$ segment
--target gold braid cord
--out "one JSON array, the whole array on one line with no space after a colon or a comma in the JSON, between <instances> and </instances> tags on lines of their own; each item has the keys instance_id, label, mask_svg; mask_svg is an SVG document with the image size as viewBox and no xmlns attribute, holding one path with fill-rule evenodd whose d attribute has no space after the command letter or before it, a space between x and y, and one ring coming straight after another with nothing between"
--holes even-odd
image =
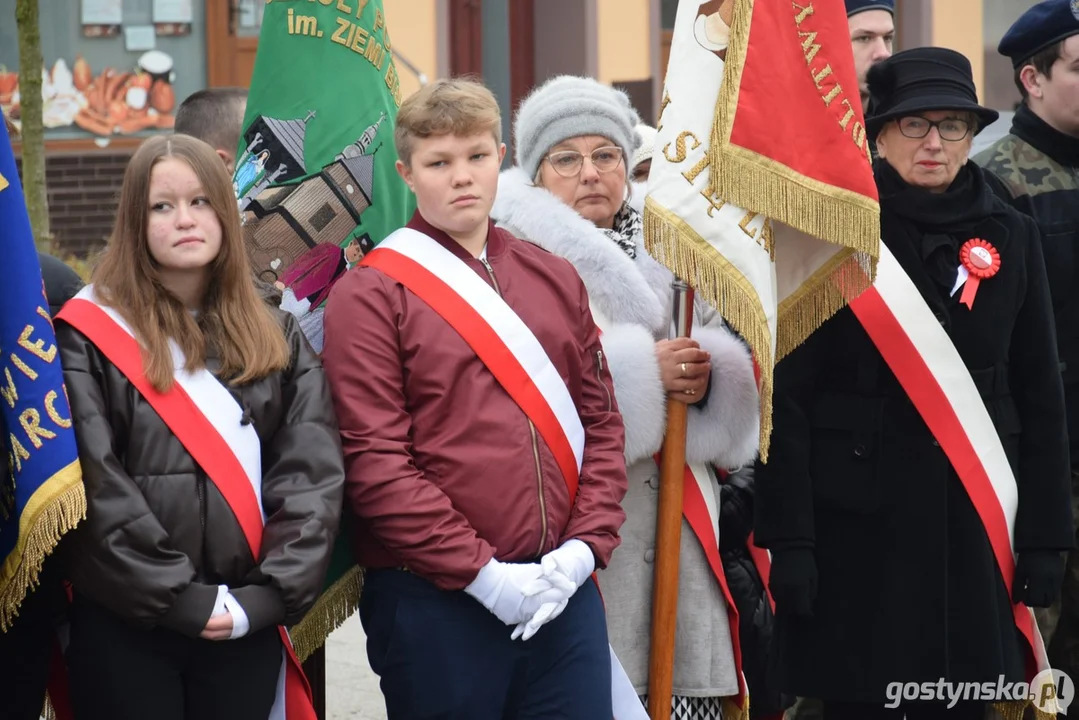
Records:
<instances>
[{"instance_id":1,"label":"gold braid cord","mask_svg":"<svg viewBox=\"0 0 1079 720\"><path fill-rule=\"evenodd\" d=\"M767 318L758 294L747 278L684 220L649 197L645 201L644 224L645 247L655 260L668 268L678 277L692 286L697 293L719 311L724 319L749 345L759 367L761 415L760 432L760 453L762 460L767 461L768 441L771 431L773 373L772 346Z\"/></svg>"},{"instance_id":2,"label":"gold braid cord","mask_svg":"<svg viewBox=\"0 0 1079 720\"><path fill-rule=\"evenodd\" d=\"M991 717L1003 720L1055 720L1058 716L1054 713L1046 713L1035 707L1032 702L1019 700L992 703L991 708L996 712Z\"/></svg>"},{"instance_id":3,"label":"gold braid cord","mask_svg":"<svg viewBox=\"0 0 1079 720\"><path fill-rule=\"evenodd\" d=\"M63 535L74 528L86 515L87 505L79 461L73 461L42 484L34 493L21 513L16 544L0 571L0 632L6 632L18 614L18 610L28 591L36 586L45 558L52 553Z\"/></svg>"},{"instance_id":4,"label":"gold braid cord","mask_svg":"<svg viewBox=\"0 0 1079 720\"><path fill-rule=\"evenodd\" d=\"M747 690L746 699L744 707L739 707L734 697L724 697L721 702L722 720L750 720L750 707L748 689Z\"/></svg>"},{"instance_id":5,"label":"gold braid cord","mask_svg":"<svg viewBox=\"0 0 1079 720\"><path fill-rule=\"evenodd\" d=\"M311 609L299 623L288 630L298 659L302 663L324 644L329 634L338 628L356 611L363 583L362 570L357 566L353 566L322 594Z\"/></svg>"},{"instance_id":6,"label":"gold braid cord","mask_svg":"<svg viewBox=\"0 0 1079 720\"><path fill-rule=\"evenodd\" d=\"M743 68L747 57L754 0L734 0L733 18L726 60L725 77L720 89L709 149L711 181L719 196L734 204L841 247L835 260L827 264L829 272L816 272L794 296L781 301L777 318L776 363L800 344L825 321L872 284L879 252L879 204L871 198L812 179L768 157L730 143L738 104Z\"/></svg>"}]
</instances>

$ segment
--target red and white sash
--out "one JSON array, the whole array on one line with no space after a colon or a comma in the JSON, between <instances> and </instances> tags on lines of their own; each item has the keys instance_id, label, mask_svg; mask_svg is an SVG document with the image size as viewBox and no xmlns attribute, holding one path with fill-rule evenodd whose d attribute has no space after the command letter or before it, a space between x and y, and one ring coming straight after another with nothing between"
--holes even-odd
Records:
<instances>
[{"instance_id":1,"label":"red and white sash","mask_svg":"<svg viewBox=\"0 0 1079 720\"><path fill-rule=\"evenodd\" d=\"M748 690L743 670L740 640L740 615L729 588L721 558L718 544L719 508L717 494L718 486L706 466L686 463L683 480L683 515L702 548L709 566L722 592L727 605L727 614L738 685L738 694L733 700L740 709L745 710L748 697Z\"/></svg>"},{"instance_id":2,"label":"red and white sash","mask_svg":"<svg viewBox=\"0 0 1079 720\"><path fill-rule=\"evenodd\" d=\"M887 247L882 244L875 285L850 303L850 307L901 384L956 471L985 528L1011 599L1015 568L1014 525L1018 503L1018 489L1011 467L994 425L965 363L920 293ZM1023 604L1013 604L1015 624L1027 641L1029 653L1027 658L1028 680L1050 666L1032 610Z\"/></svg>"},{"instance_id":3,"label":"red and white sash","mask_svg":"<svg viewBox=\"0 0 1079 720\"><path fill-rule=\"evenodd\" d=\"M585 432L571 395L557 370L534 334L498 293L463 262L431 237L410 228L403 228L390 235L362 260L362 264L377 269L405 287L428 305L461 335L503 388L531 420L558 462L572 500L576 498L583 459ZM615 720L647 720L648 716L612 648L610 654L612 669L612 695Z\"/></svg>"},{"instance_id":4,"label":"red and white sash","mask_svg":"<svg viewBox=\"0 0 1079 720\"><path fill-rule=\"evenodd\" d=\"M145 376L140 349L131 329L119 313L97 301L90 284L64 306L58 317L79 330L119 369L153 408L221 493L237 518L255 560L259 559L265 517L261 500L261 445L254 425L241 423L242 409L225 387L206 369L190 372L184 369L185 360L178 345L171 343L175 382L169 392L161 393L154 389ZM285 628L279 626L282 643L282 663L273 707L267 720L315 720L310 689Z\"/></svg>"}]
</instances>

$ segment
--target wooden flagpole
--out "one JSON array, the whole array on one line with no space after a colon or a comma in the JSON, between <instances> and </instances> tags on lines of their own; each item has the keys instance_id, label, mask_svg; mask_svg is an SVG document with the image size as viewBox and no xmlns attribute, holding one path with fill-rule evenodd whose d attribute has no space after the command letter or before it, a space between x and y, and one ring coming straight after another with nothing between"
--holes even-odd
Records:
<instances>
[{"instance_id":1,"label":"wooden flagpole","mask_svg":"<svg viewBox=\"0 0 1079 720\"><path fill-rule=\"evenodd\" d=\"M682 525L687 414L687 405L680 400L668 399L667 428L661 456L656 536L649 674L648 711L651 720L669 720L671 715L680 558L680 542ZM692 325L694 291L689 285L677 280L673 284L673 305L670 338L689 337Z\"/></svg>"}]
</instances>

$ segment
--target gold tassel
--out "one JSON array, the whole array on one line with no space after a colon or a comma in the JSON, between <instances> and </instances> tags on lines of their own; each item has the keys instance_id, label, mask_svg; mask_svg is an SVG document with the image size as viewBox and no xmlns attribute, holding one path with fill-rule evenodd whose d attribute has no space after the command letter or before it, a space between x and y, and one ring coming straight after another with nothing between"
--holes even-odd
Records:
<instances>
[{"instance_id":1,"label":"gold tassel","mask_svg":"<svg viewBox=\"0 0 1079 720\"><path fill-rule=\"evenodd\" d=\"M748 692L747 693L744 707L738 706L736 697L724 697L721 702L721 710L723 720L750 720L750 706Z\"/></svg>"},{"instance_id":2,"label":"gold tassel","mask_svg":"<svg viewBox=\"0 0 1079 720\"><path fill-rule=\"evenodd\" d=\"M63 535L74 528L85 518L87 506L79 461L74 461L42 484L32 495L22 513L19 524L19 536L0 573L0 632L6 632L18 614L18 610L28 591L37 586L38 578L46 557L52 553Z\"/></svg>"},{"instance_id":3,"label":"gold tassel","mask_svg":"<svg viewBox=\"0 0 1079 720\"><path fill-rule=\"evenodd\" d=\"M691 285L698 294L720 312L723 318L749 345L758 364L760 373L760 454L762 461L767 462L769 440L772 428L772 397L773 375L772 343L766 315L755 288L742 273L684 221L649 197L645 202L644 225L645 246L654 259L671 270L678 278Z\"/></svg>"},{"instance_id":4,"label":"gold tassel","mask_svg":"<svg viewBox=\"0 0 1079 720\"><path fill-rule=\"evenodd\" d=\"M363 584L362 570L357 566L353 566L322 594L303 619L288 631L296 654L301 663L322 646L329 634L338 628L356 611Z\"/></svg>"}]
</instances>

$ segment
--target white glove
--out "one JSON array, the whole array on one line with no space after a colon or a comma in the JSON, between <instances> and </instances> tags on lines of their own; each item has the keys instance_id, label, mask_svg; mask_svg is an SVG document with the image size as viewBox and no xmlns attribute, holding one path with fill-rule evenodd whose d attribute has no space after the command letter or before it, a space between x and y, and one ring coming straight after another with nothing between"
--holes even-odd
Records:
<instances>
[{"instance_id":1,"label":"white glove","mask_svg":"<svg viewBox=\"0 0 1079 720\"><path fill-rule=\"evenodd\" d=\"M581 585L588 580L595 568L595 556L588 545L577 539L571 539L555 550L547 554L540 562L545 576L557 586L564 587L568 584L568 591L564 599L559 602L549 602L542 605L530 619L517 625L511 637L515 640L519 637L526 641L536 634L543 625L556 619L566 607L570 598Z\"/></svg>"},{"instance_id":2,"label":"white glove","mask_svg":"<svg viewBox=\"0 0 1079 720\"><path fill-rule=\"evenodd\" d=\"M547 554L541 561L546 576L550 576L554 571L558 571L579 589L595 570L595 557L590 547L580 539L570 539L564 543L557 549Z\"/></svg>"},{"instance_id":3,"label":"white glove","mask_svg":"<svg viewBox=\"0 0 1079 720\"><path fill-rule=\"evenodd\" d=\"M564 578L557 578L554 582L544 575L544 570L539 563L522 564L502 563L492 558L480 571L475 580L464 591L475 598L504 623L514 625L528 620L547 602L559 603L566 597L567 587Z\"/></svg>"}]
</instances>

